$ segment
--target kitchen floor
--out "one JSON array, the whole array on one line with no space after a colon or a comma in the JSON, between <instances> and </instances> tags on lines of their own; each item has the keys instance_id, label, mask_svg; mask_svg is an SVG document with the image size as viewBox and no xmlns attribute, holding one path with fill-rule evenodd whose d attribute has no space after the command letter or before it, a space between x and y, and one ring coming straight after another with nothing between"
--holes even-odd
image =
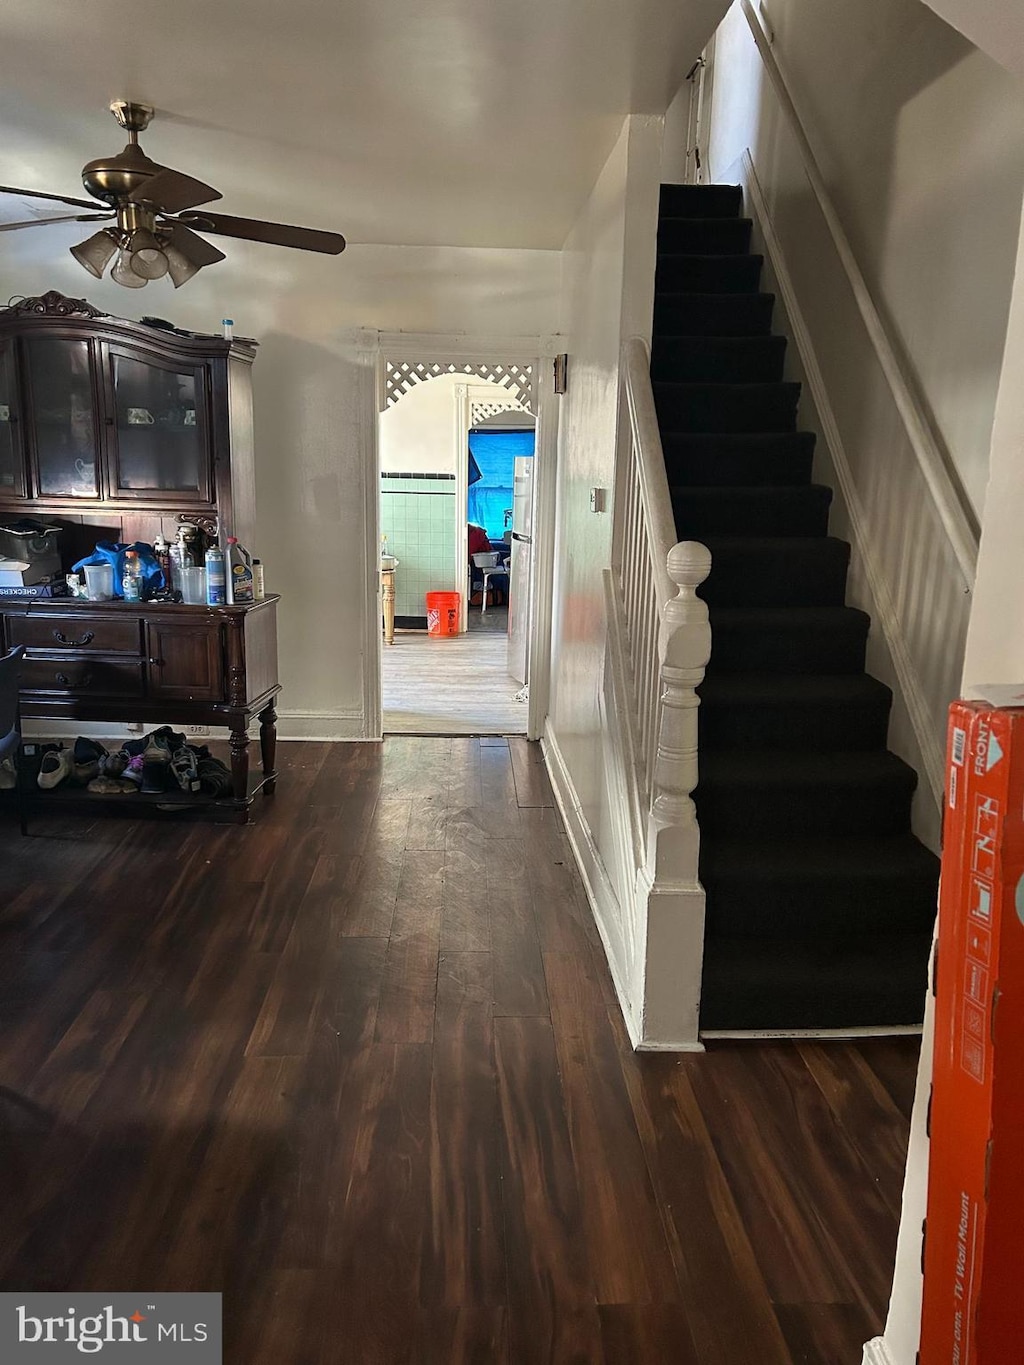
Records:
<instances>
[{"instance_id":1,"label":"kitchen floor","mask_svg":"<svg viewBox=\"0 0 1024 1365\"><path fill-rule=\"evenodd\" d=\"M386 734L434 734L438 735L525 734L527 726L527 702L514 700L523 686L507 674L507 608L492 608L482 615L478 608L470 611L465 634L451 637L432 637L422 630L396 630L394 645L382 645L384 730Z\"/></svg>"},{"instance_id":2,"label":"kitchen floor","mask_svg":"<svg viewBox=\"0 0 1024 1365\"><path fill-rule=\"evenodd\" d=\"M836 1043L717 1043L703 1055L636 1055L629 1049L600 944L536 747L521 740L392 738L381 744L282 743L278 789L248 827L37 816L28 840L5 818L0 829L0 1290L222 1290L228 1365L851 1365L883 1323L894 1251L917 1050L912 1037Z\"/></svg>"}]
</instances>

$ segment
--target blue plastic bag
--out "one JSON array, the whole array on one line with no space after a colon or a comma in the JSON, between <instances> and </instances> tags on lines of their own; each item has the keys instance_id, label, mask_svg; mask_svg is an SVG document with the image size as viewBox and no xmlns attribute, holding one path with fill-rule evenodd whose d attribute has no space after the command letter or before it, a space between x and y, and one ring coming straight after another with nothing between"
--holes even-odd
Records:
<instances>
[{"instance_id":1,"label":"blue plastic bag","mask_svg":"<svg viewBox=\"0 0 1024 1365\"><path fill-rule=\"evenodd\" d=\"M125 568L125 554L127 550L134 550L140 567L143 597L147 598L165 586L164 576L152 545L142 542L126 543L98 542L92 554L73 564L73 571L78 572L88 565L113 564L114 597L123 597L122 585Z\"/></svg>"}]
</instances>

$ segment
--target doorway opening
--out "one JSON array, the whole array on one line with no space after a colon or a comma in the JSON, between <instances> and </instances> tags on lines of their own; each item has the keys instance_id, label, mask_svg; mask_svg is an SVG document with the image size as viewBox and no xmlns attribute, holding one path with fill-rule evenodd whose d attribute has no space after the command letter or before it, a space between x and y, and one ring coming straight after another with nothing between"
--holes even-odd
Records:
<instances>
[{"instance_id":1,"label":"doorway opening","mask_svg":"<svg viewBox=\"0 0 1024 1365\"><path fill-rule=\"evenodd\" d=\"M385 358L387 401L379 417L379 520L381 537L382 635L381 685L384 734L516 734L529 732L530 639L533 629L534 501L537 419L532 407L535 365L467 361L395 363Z\"/></svg>"}]
</instances>

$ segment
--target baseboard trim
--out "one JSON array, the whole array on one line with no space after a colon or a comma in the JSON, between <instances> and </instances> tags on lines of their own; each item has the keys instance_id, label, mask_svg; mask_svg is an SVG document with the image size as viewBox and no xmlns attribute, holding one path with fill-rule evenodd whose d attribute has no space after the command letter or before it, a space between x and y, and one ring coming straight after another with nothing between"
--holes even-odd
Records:
<instances>
[{"instance_id":1,"label":"baseboard trim","mask_svg":"<svg viewBox=\"0 0 1024 1365\"><path fill-rule=\"evenodd\" d=\"M372 738L365 733L365 722L362 710L337 709L333 710L279 710L278 715L278 738L282 740L339 741L363 741Z\"/></svg>"},{"instance_id":2,"label":"baseboard trim","mask_svg":"<svg viewBox=\"0 0 1024 1365\"><path fill-rule=\"evenodd\" d=\"M700 1037L708 1041L734 1039L763 1040L807 1039L836 1040L881 1037L918 1036L922 1035L923 1025L881 1025L843 1028L807 1029L776 1029L700 1030Z\"/></svg>"},{"instance_id":3,"label":"baseboard trim","mask_svg":"<svg viewBox=\"0 0 1024 1365\"><path fill-rule=\"evenodd\" d=\"M747 196L747 205L759 227L803 368L848 514L853 538L859 551L878 623L886 642L918 747L930 790L937 805L941 806L944 787L944 735L937 736L919 676L911 655L885 574L880 568L863 505L809 329L805 320L776 228L749 149L740 158Z\"/></svg>"},{"instance_id":4,"label":"baseboard trim","mask_svg":"<svg viewBox=\"0 0 1024 1365\"><path fill-rule=\"evenodd\" d=\"M863 1352L862 1365L896 1365L882 1337L877 1337L866 1343Z\"/></svg>"},{"instance_id":5,"label":"baseboard trim","mask_svg":"<svg viewBox=\"0 0 1024 1365\"><path fill-rule=\"evenodd\" d=\"M578 794L549 720L545 724L541 748L554 796L603 946L619 1006L634 1050L650 1050L652 1045L642 1043L640 1023L621 977L621 968L611 944L609 924L621 917L621 909L605 864L582 810Z\"/></svg>"}]
</instances>

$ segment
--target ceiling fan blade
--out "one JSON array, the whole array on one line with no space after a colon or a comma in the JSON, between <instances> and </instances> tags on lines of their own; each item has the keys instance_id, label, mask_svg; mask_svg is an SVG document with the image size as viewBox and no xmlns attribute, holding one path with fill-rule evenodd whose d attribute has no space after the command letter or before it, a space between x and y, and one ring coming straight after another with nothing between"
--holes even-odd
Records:
<instances>
[{"instance_id":1,"label":"ceiling fan blade","mask_svg":"<svg viewBox=\"0 0 1024 1365\"><path fill-rule=\"evenodd\" d=\"M0 231L5 232L25 228L62 222L84 222L115 218L114 213L95 213L94 214L66 215L34 219L10 223L0 223Z\"/></svg>"},{"instance_id":2,"label":"ceiling fan blade","mask_svg":"<svg viewBox=\"0 0 1024 1365\"><path fill-rule=\"evenodd\" d=\"M168 230L171 245L182 251L184 255L198 266L203 267L225 259L225 254L180 222L173 220L161 221L160 227L161 231Z\"/></svg>"},{"instance_id":3,"label":"ceiling fan blade","mask_svg":"<svg viewBox=\"0 0 1024 1365\"><path fill-rule=\"evenodd\" d=\"M304 250L337 255L345 249L345 239L341 234L207 212L189 212L181 215L181 220L201 231Z\"/></svg>"},{"instance_id":4,"label":"ceiling fan blade","mask_svg":"<svg viewBox=\"0 0 1024 1365\"><path fill-rule=\"evenodd\" d=\"M14 195L19 197L36 198L94 210L105 207L102 203L96 200L82 199L5 186L0 186L0 192Z\"/></svg>"},{"instance_id":5,"label":"ceiling fan blade","mask_svg":"<svg viewBox=\"0 0 1024 1365\"><path fill-rule=\"evenodd\" d=\"M152 176L136 189L129 197L134 202L146 201L158 205L165 213L174 213L223 198L219 191L199 180L169 168L164 168Z\"/></svg>"}]
</instances>

